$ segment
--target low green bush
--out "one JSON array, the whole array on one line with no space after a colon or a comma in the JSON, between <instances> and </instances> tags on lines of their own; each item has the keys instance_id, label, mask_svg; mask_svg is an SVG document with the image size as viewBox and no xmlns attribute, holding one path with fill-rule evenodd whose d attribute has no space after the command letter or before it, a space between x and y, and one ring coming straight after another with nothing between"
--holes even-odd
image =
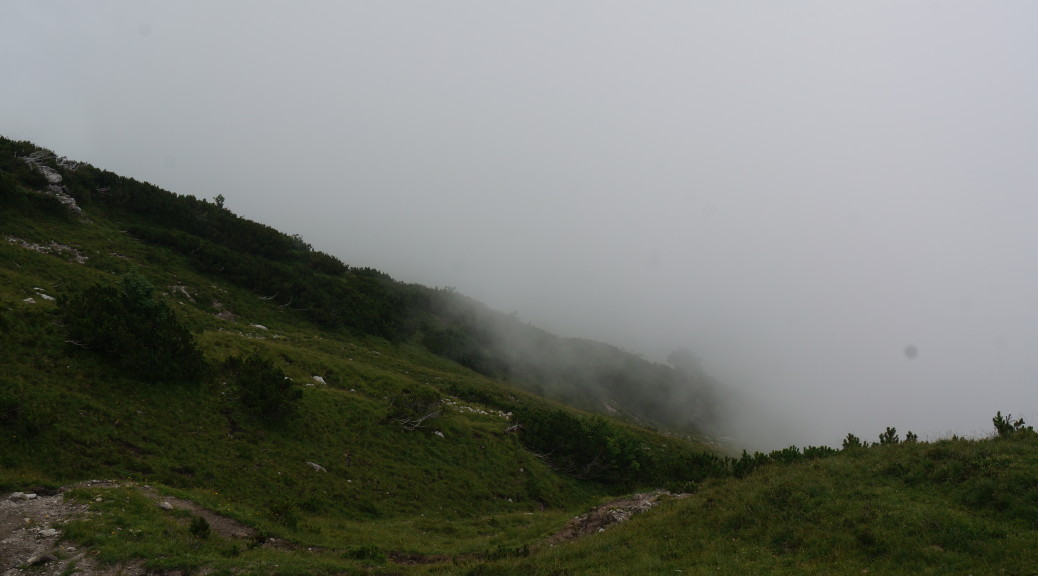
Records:
<instances>
[{"instance_id":1,"label":"low green bush","mask_svg":"<svg viewBox=\"0 0 1038 576\"><path fill-rule=\"evenodd\" d=\"M139 378L163 381L198 381L204 373L205 363L191 333L179 320L176 314L165 302L154 297L154 287L140 274L132 272L124 276L121 288L98 284L69 296L63 296L58 301L61 317L67 330L67 341L74 345L106 356Z\"/></svg>"},{"instance_id":2,"label":"low green bush","mask_svg":"<svg viewBox=\"0 0 1038 576\"><path fill-rule=\"evenodd\" d=\"M211 533L211 528L207 520L201 516L197 516L192 519L189 528L189 530L192 535L201 540L208 539Z\"/></svg>"},{"instance_id":3,"label":"low green bush","mask_svg":"<svg viewBox=\"0 0 1038 576\"><path fill-rule=\"evenodd\" d=\"M270 361L258 356L252 355L245 358L234 356L225 361L224 369L238 391L241 402L266 420L280 420L288 417L296 411L298 403L302 396L302 390L293 384L290 378Z\"/></svg>"},{"instance_id":4,"label":"low green bush","mask_svg":"<svg viewBox=\"0 0 1038 576\"><path fill-rule=\"evenodd\" d=\"M520 439L527 448L543 457L556 470L577 478L609 483L624 483L636 478L645 458L644 445L633 433L600 417L579 417L563 410L546 410L524 407L515 412L513 419L520 424Z\"/></svg>"},{"instance_id":5,"label":"low green bush","mask_svg":"<svg viewBox=\"0 0 1038 576\"><path fill-rule=\"evenodd\" d=\"M999 438L1006 438L1023 433L1034 433L1033 427L1025 425L1024 418L1019 418L1013 421L1011 413L1003 417L1000 410L992 420Z\"/></svg>"}]
</instances>

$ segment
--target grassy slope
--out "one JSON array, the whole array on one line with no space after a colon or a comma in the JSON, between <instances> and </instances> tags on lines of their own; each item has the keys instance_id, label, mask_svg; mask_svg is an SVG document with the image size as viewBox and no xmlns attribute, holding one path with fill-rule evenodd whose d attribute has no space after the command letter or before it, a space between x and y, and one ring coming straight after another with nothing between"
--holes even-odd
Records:
<instances>
[{"instance_id":1,"label":"grassy slope","mask_svg":"<svg viewBox=\"0 0 1038 576\"><path fill-rule=\"evenodd\" d=\"M0 211L0 434L0 490L42 489L93 478L118 479L174 490L269 534L304 545L329 548L335 567L360 562L341 558L342 552L367 546L386 551L428 554L468 554L520 548L561 524L571 511L616 489L556 474L505 430L510 422L493 409L458 397L478 397L509 405L557 406L489 379L410 344L323 330L272 302L233 285L197 273L180 254L140 242L122 231L132 223L97 204L85 205L85 218L66 213L34 198ZM40 296L61 297L96 283L114 284L130 270L138 270L163 292L213 363L232 355L261 354L306 388L298 413L283 423L265 423L239 405L235 390L214 376L194 385L157 384L126 377L105 359L66 343L55 303ZM456 400L456 405L424 428L409 431L386 419L391 399L403 390L430 389ZM101 545L107 558L161 558L154 548L170 545L167 526L148 545L96 540L102 532L96 528L80 528L80 536ZM217 562L231 544L186 553L171 547L172 563ZM118 521L126 526L162 523L154 509L126 504L117 511L140 510ZM73 262L66 251L41 252L25 248L21 242L47 246L53 241L80 251L86 263ZM665 442L678 452L702 447L640 431L659 451ZM130 492L100 487L104 502L140 500ZM260 562L269 551L251 550L252 560L234 557L233 563ZM304 573L313 569L313 560L281 560L282 565L298 564ZM328 472L315 472L307 462L320 463Z\"/></svg>"},{"instance_id":2,"label":"grassy slope","mask_svg":"<svg viewBox=\"0 0 1038 576\"><path fill-rule=\"evenodd\" d=\"M414 386L476 386L504 395L520 394L407 344L390 344L378 338L354 338L323 332L247 292L197 276L178 263L178 257L142 245L122 234L95 212L89 224L51 218L40 221L5 222L4 233L40 244L51 238L78 247L104 247L109 257L93 249L87 264L74 264L54 255L40 254L8 242L0 243L0 297L3 303L5 387L22 399L28 413L22 420L38 423L35 430L22 430L25 451L9 444L3 453L5 468L40 468L41 475L62 481L110 470L168 480L238 478L242 491L254 486L298 485L305 488L313 475L306 461L322 462L331 473L351 474L363 487L379 478L371 470L388 464L396 468L390 489L407 491L408 499L374 498L376 487L360 488L360 494L335 493L336 507L353 500L384 501L388 513L413 511L415 506L457 495L463 483L474 501L464 509L498 508L512 496L510 482L502 482L496 495L485 492L487 482L429 483L443 463L467 462L504 478L520 467L538 468L536 459L519 449L518 443L504 433L504 418L456 411L431 423L446 436L442 439L423 429L410 432L382 421L391 395ZM177 292L171 298L211 360L254 351L273 359L295 381L307 384L300 417L269 426L241 411L218 381L189 386L145 383L121 377L104 360L65 344L62 331L55 321L56 305L37 296L35 286L54 296L97 281L110 282L130 268L140 268L158 286L184 285L194 302ZM571 486L549 474L543 478L546 498ZM279 481L269 476L285 476L291 459L304 471ZM216 317L216 311L235 313L233 321ZM321 375L329 385L315 384L313 375ZM509 472L499 469L504 461L509 461ZM185 461L197 461L192 472ZM539 481L523 477L522 485ZM33 296L35 305L22 301Z\"/></svg>"},{"instance_id":3,"label":"grassy slope","mask_svg":"<svg viewBox=\"0 0 1038 576\"><path fill-rule=\"evenodd\" d=\"M1034 574L1038 567L1038 448L1034 434L1016 439L957 440L873 447L815 461L763 467L746 478L712 481L688 499L672 501L611 530L523 560L508 560L458 573L509 574L865 574Z\"/></svg>"},{"instance_id":4,"label":"grassy slope","mask_svg":"<svg viewBox=\"0 0 1038 576\"><path fill-rule=\"evenodd\" d=\"M796 464L764 466L744 479L709 480L690 498L669 503L602 534L519 558L487 559L485 553L509 556L559 527L569 516L604 498L612 488L555 474L506 432L503 418L455 409L426 428L408 432L384 419L391 397L402 390L426 386L454 396L475 390L482 397L545 406L544 401L473 373L410 344L323 331L257 295L193 271L178 254L133 240L101 206L87 206L87 222L31 203L0 213L0 233L44 245L52 240L78 248L89 260L80 265L59 254L40 254L0 238L0 489L9 490L50 487L91 478L127 479L184 495L271 535L290 539L303 548L266 550L213 537L203 542L190 535L185 518L167 515L129 488L88 488L73 493L107 515L69 528L70 535L99 547L105 559L147 558L156 567L205 565L230 570L294 573L341 572L478 574L781 573L1034 573L1038 564L1038 447L1032 435L1013 440L957 441L877 447ZM301 384L320 374L329 384L306 387L299 415L282 424L266 425L241 408L230 389L214 378L193 387L157 385L125 378L103 360L66 344L55 318L55 304L38 297L36 287L54 297L99 282L111 283L136 268L162 289L200 341L208 360L259 351ZM407 566L386 563L384 554L392 551L454 557L455 563ZM654 451L696 449L678 440L642 433ZM321 463L329 472L313 472L308 461Z\"/></svg>"}]
</instances>

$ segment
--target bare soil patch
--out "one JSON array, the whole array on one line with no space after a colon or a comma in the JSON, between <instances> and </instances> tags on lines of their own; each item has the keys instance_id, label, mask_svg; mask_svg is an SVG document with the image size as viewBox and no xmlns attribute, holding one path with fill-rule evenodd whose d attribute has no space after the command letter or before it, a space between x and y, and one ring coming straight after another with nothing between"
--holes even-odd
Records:
<instances>
[{"instance_id":1,"label":"bare soil patch","mask_svg":"<svg viewBox=\"0 0 1038 576\"><path fill-rule=\"evenodd\" d=\"M35 576L56 576L73 573L79 576L143 576L147 572L138 564L109 566L99 565L91 550L67 541L60 541L64 522L91 513L86 505L66 500L63 494L73 487L118 487L126 485L116 482L94 480L62 488L56 495L17 492L0 497L0 576L19 576L26 573ZM185 499L161 495L155 489L145 486L134 486L165 510L184 510L205 519L213 533L229 538L254 539L259 536L256 530Z\"/></svg>"},{"instance_id":2,"label":"bare soil patch","mask_svg":"<svg viewBox=\"0 0 1038 576\"><path fill-rule=\"evenodd\" d=\"M0 575L13 576L24 574L47 576L63 574L72 567L80 574L91 576L100 576L113 573L99 570L88 550L67 542L59 542L62 524L69 519L87 512L86 506L65 501L63 494L47 495L17 492L0 498Z\"/></svg>"},{"instance_id":3,"label":"bare soil patch","mask_svg":"<svg viewBox=\"0 0 1038 576\"><path fill-rule=\"evenodd\" d=\"M657 490L652 492L636 494L627 497L612 501L597 507L587 513L574 517L559 531L541 543L544 545L551 546L603 531L609 526L628 520L631 516L648 510L656 505L662 500L686 498L689 494L673 494L665 490Z\"/></svg>"},{"instance_id":4,"label":"bare soil patch","mask_svg":"<svg viewBox=\"0 0 1038 576\"><path fill-rule=\"evenodd\" d=\"M246 539L255 539L259 533L253 528L225 516L221 515L190 500L169 496L160 495L157 491L149 487L144 487L142 493L155 501L158 506L169 510L174 509L187 511L194 515L205 519L213 533L229 538Z\"/></svg>"}]
</instances>

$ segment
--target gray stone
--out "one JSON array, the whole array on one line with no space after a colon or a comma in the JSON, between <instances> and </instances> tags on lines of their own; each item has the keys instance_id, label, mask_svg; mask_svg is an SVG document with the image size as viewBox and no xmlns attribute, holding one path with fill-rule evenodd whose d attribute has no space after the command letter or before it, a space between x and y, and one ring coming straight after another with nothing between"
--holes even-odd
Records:
<instances>
[{"instance_id":1,"label":"gray stone","mask_svg":"<svg viewBox=\"0 0 1038 576\"><path fill-rule=\"evenodd\" d=\"M25 564L30 567L37 566L41 566L52 561L56 560L56 556L46 553L41 554L37 554L32 556L26 560Z\"/></svg>"}]
</instances>

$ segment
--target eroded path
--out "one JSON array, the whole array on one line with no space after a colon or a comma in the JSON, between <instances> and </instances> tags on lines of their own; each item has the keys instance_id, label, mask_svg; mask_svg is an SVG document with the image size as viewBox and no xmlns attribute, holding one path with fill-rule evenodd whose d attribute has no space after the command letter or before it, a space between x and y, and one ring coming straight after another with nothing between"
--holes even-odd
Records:
<instances>
[{"instance_id":1,"label":"eroded path","mask_svg":"<svg viewBox=\"0 0 1038 576\"><path fill-rule=\"evenodd\" d=\"M141 576L147 573L140 565L105 566L96 561L91 550L61 539L63 524L71 519L92 513L86 505L65 499L64 495L69 489L79 487L134 487L154 501L158 507L168 510L185 510L205 519L213 532L227 538L254 539L257 535L256 530L205 508L189 500L161 495L151 487L96 480L68 486L53 494L16 492L0 498L0 576L17 576L30 573L35 576L55 576L74 573L81 576Z\"/></svg>"},{"instance_id":2,"label":"eroded path","mask_svg":"<svg viewBox=\"0 0 1038 576\"><path fill-rule=\"evenodd\" d=\"M61 525L70 518L86 513L86 506L65 501L61 493L51 495L16 492L0 499L0 575L11 576L26 573L48 576L70 573L73 568L84 574L106 574L100 571L95 571L96 565L87 550L67 542L58 543L61 533Z\"/></svg>"},{"instance_id":3,"label":"eroded path","mask_svg":"<svg viewBox=\"0 0 1038 576\"><path fill-rule=\"evenodd\" d=\"M213 532L226 538L254 540L259 536L256 530L186 499L163 495L150 486L97 480L68 486L54 493L27 493L17 492L0 497L0 576L62 576L73 573L82 576L144 576L148 572L139 564L117 565L103 565L96 561L93 550L61 539L63 524L74 518L93 513L84 503L67 500L64 496L67 491L75 487L117 488L135 488L164 510L184 510L205 519ZM605 530L612 525L627 520L633 515L648 510L663 501L688 496L660 490L638 494L608 502L572 519L560 530L532 548L553 546ZM390 562L404 565L451 562L450 556L388 553ZM292 549L296 547L291 543L268 541L261 546Z\"/></svg>"},{"instance_id":4,"label":"eroded path","mask_svg":"<svg viewBox=\"0 0 1038 576\"><path fill-rule=\"evenodd\" d=\"M665 490L657 490L652 492L635 494L627 497L611 501L595 508L589 512L575 517L568 522L562 529L544 541L543 545L553 546L558 544L603 531L611 525L625 521L634 515L648 510L664 500L685 498L689 494L673 494Z\"/></svg>"}]
</instances>

